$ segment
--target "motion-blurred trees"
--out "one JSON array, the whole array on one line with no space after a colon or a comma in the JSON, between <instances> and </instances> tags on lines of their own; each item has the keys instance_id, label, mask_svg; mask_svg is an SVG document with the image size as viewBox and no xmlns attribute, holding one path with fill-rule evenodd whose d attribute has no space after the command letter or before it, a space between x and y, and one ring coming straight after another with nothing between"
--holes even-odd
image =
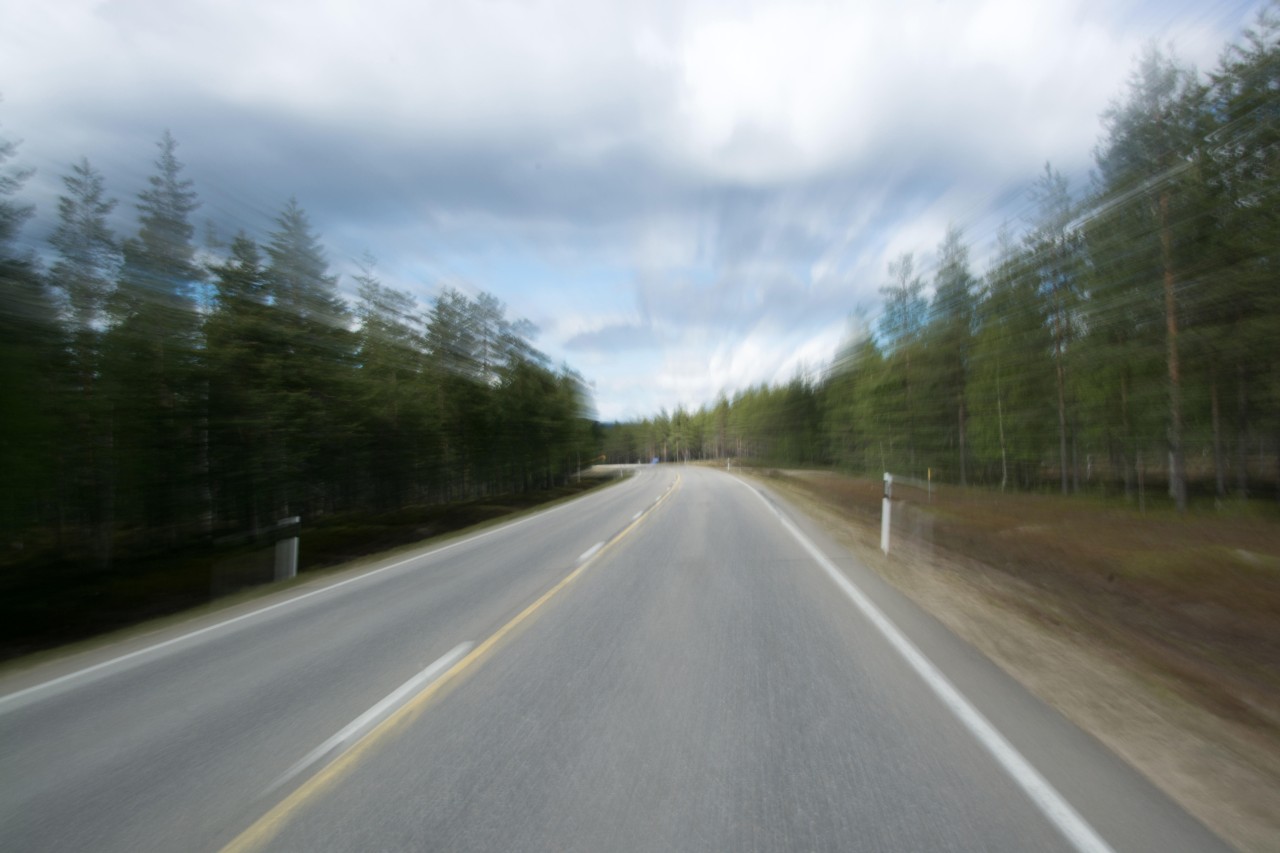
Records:
<instances>
[{"instance_id":1,"label":"motion-blurred trees","mask_svg":"<svg viewBox=\"0 0 1280 853\"><path fill-rule=\"evenodd\" d=\"M1130 80L1127 100L1115 104L1102 116L1106 136L1096 153L1102 187L1097 204L1098 227L1125 240L1124 267L1100 278L1145 291L1156 289L1162 295L1168 398L1168 443L1171 487L1179 510L1186 510L1187 494L1184 437L1184 374L1180 329L1195 318L1184 317L1185 303L1179 294L1194 283L1207 249L1200 237L1209 211L1205 208L1196 150L1203 117L1203 90L1192 73L1150 46L1142 55ZM1100 260L1120 255L1097 253Z\"/></svg>"},{"instance_id":2,"label":"motion-blurred trees","mask_svg":"<svg viewBox=\"0 0 1280 853\"><path fill-rule=\"evenodd\" d=\"M67 382L62 418L74 439L65 443L61 459L63 521L84 528L81 535L91 539L98 563L109 562L113 526L112 432L110 403L102 389L102 339L107 317L106 311L122 262L121 251L107 221L117 202L106 197L104 177L84 158L63 178L67 193L59 198L59 224L49 241L57 256L48 278L60 292L64 327L69 340L67 351Z\"/></svg>"},{"instance_id":3,"label":"motion-blurred trees","mask_svg":"<svg viewBox=\"0 0 1280 853\"><path fill-rule=\"evenodd\" d=\"M895 438L901 437L906 452L901 464L915 471L918 431L918 412L921 396L919 385L920 357L924 350L922 336L925 326L928 304L923 295L924 281L915 271L913 253L907 252L888 264L890 283L879 288L885 302L880 324L881 341L886 354L885 377L885 393L881 395L879 417L888 428L890 455L898 458L892 451ZM913 375L913 356L916 362L916 373Z\"/></svg>"},{"instance_id":4,"label":"motion-blurred trees","mask_svg":"<svg viewBox=\"0 0 1280 853\"><path fill-rule=\"evenodd\" d=\"M213 305L204 325L207 386L210 496L216 526L258 532L278 518L285 499L283 354L286 349L284 329L275 321L276 310L270 300L262 253L256 242L242 232L231 241L228 256L209 265L213 281Z\"/></svg>"},{"instance_id":5,"label":"motion-blurred trees","mask_svg":"<svg viewBox=\"0 0 1280 853\"><path fill-rule=\"evenodd\" d=\"M356 280L358 298L355 313L358 323L356 334L356 361L359 373L355 393L363 475L375 506L382 509L397 509L412 499L412 485L419 476L423 448L432 445L436 427L429 417L421 342L416 319L416 303L410 294L382 285L375 275L372 257L363 258Z\"/></svg>"},{"instance_id":6,"label":"motion-blurred trees","mask_svg":"<svg viewBox=\"0 0 1280 853\"><path fill-rule=\"evenodd\" d=\"M142 523L152 535L172 546L208 520L201 513L203 478L203 398L197 378L200 318L196 310L195 287L203 278L203 270L196 262L190 216L200 206L191 180L183 177L183 165L176 156L177 141L166 131L159 142L155 168L137 202L139 231L123 244L123 267L109 307L110 325L104 337L103 380L110 396L111 442L113 462L107 488L108 515L126 523Z\"/></svg>"},{"instance_id":7,"label":"motion-blurred trees","mask_svg":"<svg viewBox=\"0 0 1280 853\"><path fill-rule=\"evenodd\" d=\"M926 335L930 394L926 398L934 403L930 419L932 445L936 447L954 448L955 466L946 465L943 458L934 461L933 467L951 468L961 485L967 485L967 432L968 416L966 396L971 374L971 355L975 321L974 290L977 283L969 268L969 251L960 229L951 226L937 250L937 267Z\"/></svg>"},{"instance_id":8,"label":"motion-blurred trees","mask_svg":"<svg viewBox=\"0 0 1280 853\"><path fill-rule=\"evenodd\" d=\"M1079 324L1078 314L1083 295L1081 242L1079 231L1073 227L1075 207L1066 178L1046 163L1044 172L1032 187L1032 195L1036 208L1034 227L1026 237L1028 256L1048 318L1052 336L1058 421L1059 467L1062 493L1067 495L1069 487L1079 491L1079 468L1077 463L1075 371L1068 366L1074 360Z\"/></svg>"},{"instance_id":9,"label":"motion-blurred trees","mask_svg":"<svg viewBox=\"0 0 1280 853\"><path fill-rule=\"evenodd\" d=\"M137 231L121 244L109 228L113 208L104 177L83 158L68 169L47 253L19 248L17 237L33 209L19 198L30 170L15 166L16 143L0 140L0 530L24 548L103 566L126 554L267 528L284 515L371 511L549 487L601 454L610 461L748 458L770 464L819 464L1021 488L1100 489L1139 499L1153 479L1169 483L1178 508L1196 491L1244 497L1272 478L1280 496L1280 311L1275 261L1280 234L1280 15L1273 3L1205 78L1151 47L1139 56L1124 95L1103 115L1094 184L1079 198L1050 165L1032 185L1033 216L1021 238L1006 231L980 281L969 265L970 249L959 229L950 228L932 255L900 254L889 264L882 316L859 319L826 373L741 390L694 411L680 405L646 420L594 430L581 377L536 350L530 324L509 318L497 297L443 289L427 306L378 280L371 258L357 272L349 306L303 206L288 200L263 239L240 233L228 246L197 250L191 219L200 204L169 133L162 135L148 184L136 199Z\"/></svg>"},{"instance_id":10,"label":"motion-blurred trees","mask_svg":"<svg viewBox=\"0 0 1280 853\"><path fill-rule=\"evenodd\" d=\"M34 542L51 558L103 568L150 552L265 531L284 516L372 511L554 486L591 461L600 437L590 430L584 382L568 367L556 371L532 344L533 326L510 318L499 299L444 290L425 315L411 295L380 283L368 258L355 277L355 310L348 307L305 210L293 198L283 206L262 246L247 233L201 254L192 241L198 200L169 133L163 134L148 186L137 196L138 232L118 245L108 223L113 207L102 176L83 158L67 173L50 244L52 267L42 276L33 257L16 251L14 237L32 209L15 198L29 171L6 167L16 146L0 144L0 339L4 369L0 425L1 525L12 542Z\"/></svg>"},{"instance_id":11,"label":"motion-blurred trees","mask_svg":"<svg viewBox=\"0 0 1280 853\"><path fill-rule=\"evenodd\" d=\"M967 391L973 426L970 432L975 456L981 466L981 479L988 482L998 481L1002 490L1011 482L1023 488L1037 484L1045 455L1055 442L1048 439L1053 433L1055 372L1052 337L1038 277L1025 250L1004 230L999 240L995 259L985 279L975 311L977 330L973 342L971 378Z\"/></svg>"},{"instance_id":12,"label":"motion-blurred trees","mask_svg":"<svg viewBox=\"0 0 1280 853\"><path fill-rule=\"evenodd\" d=\"M0 530L11 542L24 547L23 534L33 523L47 517L53 501L49 486L55 471L52 435L55 422L49 392L63 343L54 305L33 256L19 249L16 239L24 223L34 214L34 208L16 197L33 170L14 164L18 143L0 137L0 513Z\"/></svg>"},{"instance_id":13,"label":"motion-blurred trees","mask_svg":"<svg viewBox=\"0 0 1280 853\"><path fill-rule=\"evenodd\" d=\"M1216 119L1203 163L1207 182L1215 194L1216 252L1211 282L1197 301L1209 314L1205 324L1215 346L1212 405L1217 418L1220 395L1234 422L1234 480L1236 493L1243 498L1250 491L1250 445L1270 428L1272 441L1280 442L1280 371L1276 345L1280 295L1275 266L1280 239L1280 6L1273 4L1262 11L1239 43L1227 46L1210 80L1207 111Z\"/></svg>"},{"instance_id":14,"label":"motion-blurred trees","mask_svg":"<svg viewBox=\"0 0 1280 853\"><path fill-rule=\"evenodd\" d=\"M932 257L932 295L928 301L914 254L900 254L891 263L876 335L859 322L822 379L802 390L794 383L747 389L714 409L725 439L701 445L703 456L743 458L774 464L836 464L855 470L925 476L929 469L949 480L1074 492L1093 487L1143 501L1153 480L1168 486L1174 507L1186 509L1192 488L1223 498L1231 490L1244 498L1268 462L1280 497L1280 296L1276 270L1280 228L1280 10L1273 2L1205 79L1152 46L1138 56L1126 90L1103 116L1094 184L1082 198L1073 194L1065 177L1049 164L1032 184L1030 230L1019 239L1004 229L982 282L967 270L968 249L959 230L950 229ZM667 419L660 417L634 426L668 437ZM691 422L710 420L713 409L689 414Z\"/></svg>"},{"instance_id":15,"label":"motion-blurred trees","mask_svg":"<svg viewBox=\"0 0 1280 853\"><path fill-rule=\"evenodd\" d=\"M281 341L275 356L277 385L273 398L279 413L277 423L282 463L279 475L284 488L282 504L272 509L282 517L332 511L344 502L341 491L357 473L356 462L348 444L353 425L354 340L348 307L338 292L337 277L329 272L327 259L307 215L295 199L290 199L276 218L276 229L269 234L263 278Z\"/></svg>"}]
</instances>

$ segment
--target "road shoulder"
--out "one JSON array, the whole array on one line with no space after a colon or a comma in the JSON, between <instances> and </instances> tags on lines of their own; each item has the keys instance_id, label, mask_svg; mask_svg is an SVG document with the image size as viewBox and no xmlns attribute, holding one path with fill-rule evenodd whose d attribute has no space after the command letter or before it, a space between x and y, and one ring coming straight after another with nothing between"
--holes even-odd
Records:
<instances>
[{"instance_id":1,"label":"road shoulder","mask_svg":"<svg viewBox=\"0 0 1280 853\"><path fill-rule=\"evenodd\" d=\"M1226 841L1245 851L1277 850L1280 822L1274 812L1275 776L1258 767L1249 751L1250 736L1170 689L1156 673L1145 672L1090 637L1006 606L1008 590L997 596L990 573L979 564L950 555L926 543L899 541L888 558L878 550L878 531L780 477L761 480L816 523L839 544L959 637L965 640L1041 700L1101 742Z\"/></svg>"}]
</instances>

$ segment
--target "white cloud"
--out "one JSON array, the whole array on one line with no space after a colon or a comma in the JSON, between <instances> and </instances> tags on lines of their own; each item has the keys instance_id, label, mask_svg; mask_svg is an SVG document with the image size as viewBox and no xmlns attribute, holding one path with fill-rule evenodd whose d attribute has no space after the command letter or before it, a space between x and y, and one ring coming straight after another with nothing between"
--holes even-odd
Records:
<instances>
[{"instance_id":1,"label":"white cloud","mask_svg":"<svg viewBox=\"0 0 1280 853\"><path fill-rule=\"evenodd\" d=\"M891 153L908 138L907 150L919 150L920 138L946 133L946 140L934 140L936 149L960 148L970 160L986 152L997 163L1011 150L1024 160L1054 156L1074 140L1053 136L1048 150L1028 155L1028 140L1045 141L1066 115L1069 127L1089 127L1124 72L1137 41L1133 35L1108 29L1076 2L1026 4L1009 0L940 4L931 0L902 0L892 3L826 3L746 4L742 13L731 17L702 6L689 14L682 41L682 117L688 126L689 156L701 168L735 180L769 183L804 177L868 157L895 164Z\"/></svg>"},{"instance_id":2,"label":"white cloud","mask_svg":"<svg viewBox=\"0 0 1280 853\"><path fill-rule=\"evenodd\" d=\"M1134 55L1146 39L1173 40L1185 57L1209 68L1249 4L1214 5L1192 0L1008 0L856 2L669 0L646 4L589 0L413 2L250 0L0 0L0 132L25 139L21 157L41 170L28 189L48 218L66 164L86 153L105 172L112 192L127 199L145 180L160 129L173 128L211 217L260 232L282 200L296 192L328 242L336 266L371 249L390 282L427 295L442 281L490 290L543 328L540 345L596 378L600 412L642 414L679 401L691 406L749 383L783 379L830 356L852 309L875 304L887 260L905 250L927 257L951 222L963 225L975 246L991 243L1003 204L1049 160L1068 174L1083 175L1098 133L1097 115L1122 89Z\"/></svg>"}]
</instances>

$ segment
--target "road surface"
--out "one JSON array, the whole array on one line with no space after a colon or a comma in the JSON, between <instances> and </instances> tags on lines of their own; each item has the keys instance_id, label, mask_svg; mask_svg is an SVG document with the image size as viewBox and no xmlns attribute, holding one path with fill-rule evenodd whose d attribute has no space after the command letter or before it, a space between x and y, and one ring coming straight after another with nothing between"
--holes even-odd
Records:
<instances>
[{"instance_id":1,"label":"road surface","mask_svg":"<svg viewBox=\"0 0 1280 853\"><path fill-rule=\"evenodd\" d=\"M876 851L1213 851L1226 846L1133 771L903 599L766 487L720 470L653 465L624 483L506 525L79 655L0 678L0 846L7 850Z\"/></svg>"}]
</instances>

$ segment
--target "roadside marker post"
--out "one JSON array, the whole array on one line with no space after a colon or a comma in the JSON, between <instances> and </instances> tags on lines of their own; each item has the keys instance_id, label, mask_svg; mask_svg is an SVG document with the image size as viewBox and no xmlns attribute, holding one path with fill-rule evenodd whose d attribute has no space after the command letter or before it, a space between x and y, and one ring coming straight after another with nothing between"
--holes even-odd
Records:
<instances>
[{"instance_id":1,"label":"roadside marker post","mask_svg":"<svg viewBox=\"0 0 1280 853\"><path fill-rule=\"evenodd\" d=\"M296 578L299 546L300 516L292 516L280 520L277 524L275 550L275 566L274 579L276 582Z\"/></svg>"},{"instance_id":2,"label":"roadside marker post","mask_svg":"<svg viewBox=\"0 0 1280 853\"><path fill-rule=\"evenodd\" d=\"M889 551L890 537L890 524L892 489L893 478L892 474L885 472L884 477L884 493L882 503L881 550L887 555Z\"/></svg>"}]
</instances>

